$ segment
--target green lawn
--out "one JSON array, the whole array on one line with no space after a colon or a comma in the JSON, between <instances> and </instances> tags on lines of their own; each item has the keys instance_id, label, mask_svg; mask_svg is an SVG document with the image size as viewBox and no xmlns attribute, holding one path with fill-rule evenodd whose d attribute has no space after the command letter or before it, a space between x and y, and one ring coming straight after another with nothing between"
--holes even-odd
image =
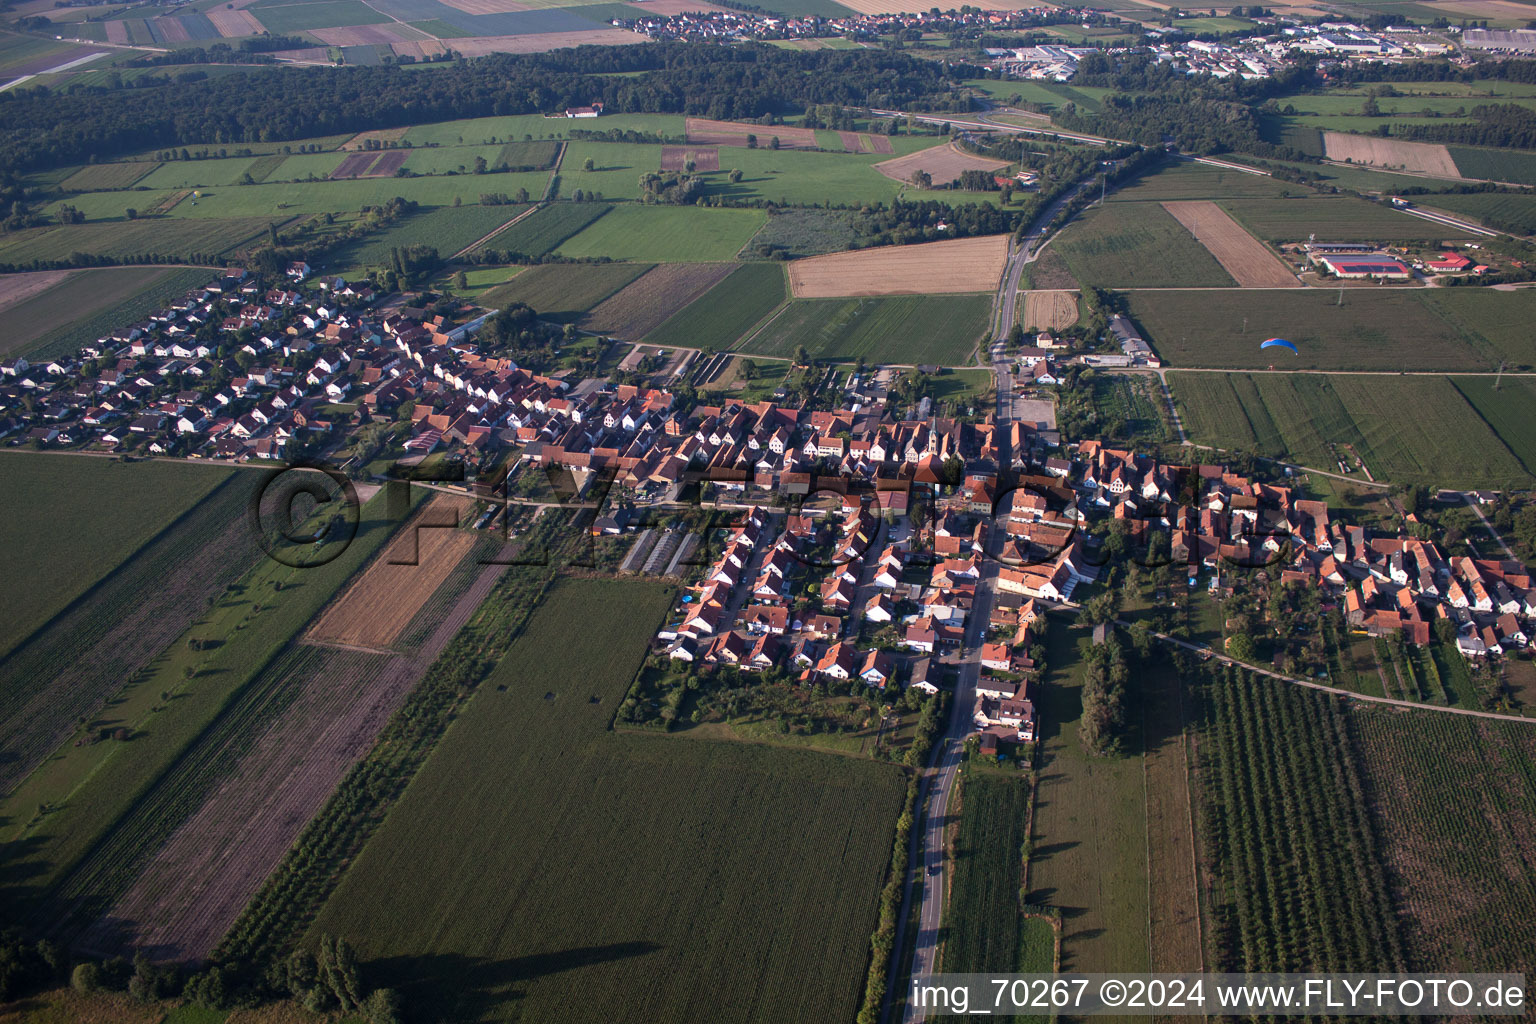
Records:
<instances>
[{"instance_id":1,"label":"green lawn","mask_svg":"<svg viewBox=\"0 0 1536 1024\"><path fill-rule=\"evenodd\" d=\"M1163 359L1172 365L1254 369L1413 370L1495 370L1502 359L1511 367L1536 366L1536 338L1527 327L1536 319L1536 291L1494 292L1487 288L1438 289L1344 288L1341 307L1337 289L1132 292L1128 297L1130 313ZM1298 345L1299 356L1280 349L1260 350L1261 341L1279 335Z\"/></svg>"},{"instance_id":2,"label":"green lawn","mask_svg":"<svg viewBox=\"0 0 1536 1024\"><path fill-rule=\"evenodd\" d=\"M777 263L749 263L743 265L690 305L672 316L644 339L646 343L666 347L692 347L712 351L729 348L784 302L787 294L783 266Z\"/></svg>"},{"instance_id":3,"label":"green lawn","mask_svg":"<svg viewBox=\"0 0 1536 1024\"><path fill-rule=\"evenodd\" d=\"M624 203L561 244L557 250L562 255L573 257L609 257L613 259L661 262L730 261L767 219L761 210L742 209L706 209L694 207L650 206Z\"/></svg>"},{"instance_id":4,"label":"green lawn","mask_svg":"<svg viewBox=\"0 0 1536 1024\"><path fill-rule=\"evenodd\" d=\"M831 299L795 300L741 347L744 352L790 357L803 344L812 358L852 362L861 356L873 363L960 365L968 359L989 326L991 296L945 295Z\"/></svg>"},{"instance_id":5,"label":"green lawn","mask_svg":"<svg viewBox=\"0 0 1536 1024\"><path fill-rule=\"evenodd\" d=\"M1235 286L1236 282L1194 236L1157 203L1134 204L1120 203L1096 208L1071 225L1052 243L1069 265L1074 277L1083 285L1106 288L1183 287Z\"/></svg>"},{"instance_id":6,"label":"green lawn","mask_svg":"<svg viewBox=\"0 0 1536 1024\"><path fill-rule=\"evenodd\" d=\"M156 462L126 465L109 460L60 455L16 453L3 456L5 486L0 492L0 575L14 583L0 596L0 657L49 619L190 508L229 475L229 469Z\"/></svg>"},{"instance_id":7,"label":"green lawn","mask_svg":"<svg viewBox=\"0 0 1536 1024\"><path fill-rule=\"evenodd\" d=\"M872 761L750 743L721 742L612 731L609 723L673 594L655 584L569 580L555 586L513 647L470 701L321 909L309 933L345 936L403 992L415 1020L565 1020L577 1005L581 1018L618 1022L684 1019L706 1004L712 1021L815 1022L852 1018L862 991L869 941L905 785L902 770Z\"/></svg>"}]
</instances>

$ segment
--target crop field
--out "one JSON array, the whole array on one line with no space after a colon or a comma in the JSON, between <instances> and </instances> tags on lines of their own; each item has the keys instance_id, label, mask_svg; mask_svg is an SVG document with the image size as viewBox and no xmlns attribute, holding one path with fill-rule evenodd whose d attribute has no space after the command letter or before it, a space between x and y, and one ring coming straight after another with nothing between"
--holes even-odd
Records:
<instances>
[{"instance_id":1,"label":"crop field","mask_svg":"<svg viewBox=\"0 0 1536 1024\"><path fill-rule=\"evenodd\" d=\"M1301 287L1298 277L1277 260L1276 255L1230 218L1225 211L1210 201L1163 202L1163 207L1201 243L1242 288Z\"/></svg>"},{"instance_id":2,"label":"crop field","mask_svg":"<svg viewBox=\"0 0 1536 1024\"><path fill-rule=\"evenodd\" d=\"M440 494L427 503L400 530L397 537L366 570L320 616L306 635L307 641L377 649L391 647L415 615L474 545L476 535L456 528L466 508L464 499Z\"/></svg>"},{"instance_id":3,"label":"crop field","mask_svg":"<svg viewBox=\"0 0 1536 1024\"><path fill-rule=\"evenodd\" d=\"M731 275L738 268L726 263L694 264L660 264L593 309L581 323L584 330L636 342Z\"/></svg>"},{"instance_id":4,"label":"crop field","mask_svg":"<svg viewBox=\"0 0 1536 1024\"><path fill-rule=\"evenodd\" d=\"M110 189L127 189L157 168L157 164L145 162L91 164L80 169L59 184L63 191L86 192Z\"/></svg>"},{"instance_id":5,"label":"crop field","mask_svg":"<svg viewBox=\"0 0 1536 1024\"><path fill-rule=\"evenodd\" d=\"M755 744L699 741L609 731L613 710L632 681L649 636L671 600L671 591L648 584L568 580L555 587L485 684L481 686L325 904L309 932L346 936L370 960L392 959L409 1008L425 1020L556 1019L578 1004L614 1022L674 1019L706 999L718 1021L755 1020L763 985L777 990L773 1019L788 1022L849 1018L856 1007L904 783L900 770L873 762ZM504 882L488 888L478 882L489 874ZM571 623L601 624L572 632ZM653 828L659 813L671 824Z\"/></svg>"},{"instance_id":6,"label":"crop field","mask_svg":"<svg viewBox=\"0 0 1536 1024\"><path fill-rule=\"evenodd\" d=\"M1068 290L1034 290L1023 293L1023 302L1017 305L1022 311L1021 325L1028 331L1055 331L1069 327L1076 322L1079 316L1078 298L1076 293Z\"/></svg>"},{"instance_id":7,"label":"crop field","mask_svg":"<svg viewBox=\"0 0 1536 1024\"><path fill-rule=\"evenodd\" d=\"M1536 817L1536 786L1531 773L1534 734L1529 726L1433 714L1400 715L1361 707L1350 715L1351 735L1360 758L1381 838L1381 853L1399 884L1398 903L1406 918L1403 931L1412 970L1505 970L1525 961L1536 939L1536 905L1531 844ZM1463 897L1468 891L1481 894L1475 904Z\"/></svg>"},{"instance_id":8,"label":"crop field","mask_svg":"<svg viewBox=\"0 0 1536 1024\"><path fill-rule=\"evenodd\" d=\"M520 168L524 167L539 170L548 170L553 166L560 152L559 144L552 141L510 141L502 145L495 158L490 161L492 167L503 166L511 168Z\"/></svg>"},{"instance_id":9,"label":"crop field","mask_svg":"<svg viewBox=\"0 0 1536 1024\"><path fill-rule=\"evenodd\" d=\"M1279 197L1286 194L1306 194L1309 190L1302 186L1279 181L1271 177L1190 162L1178 161L1166 163L1154 173L1142 177L1133 183L1119 187L1107 197L1107 203L1150 201Z\"/></svg>"},{"instance_id":10,"label":"crop field","mask_svg":"<svg viewBox=\"0 0 1536 1024\"><path fill-rule=\"evenodd\" d=\"M955 144L941 145L875 164L875 169L889 178L901 182L909 182L914 173L921 170L929 174L933 183L942 184L957 180L964 170L996 171L1010 166L1007 161L977 156L960 150Z\"/></svg>"},{"instance_id":11,"label":"crop field","mask_svg":"<svg viewBox=\"0 0 1536 1024\"><path fill-rule=\"evenodd\" d=\"M1320 197L1311 199L1237 200L1220 203L1225 210L1262 240L1273 242L1307 241L1312 235L1320 242L1349 242L1386 243L1423 240L1435 241L1460 237L1453 229L1416 218L1379 204L1354 198L1336 197Z\"/></svg>"},{"instance_id":12,"label":"crop field","mask_svg":"<svg viewBox=\"0 0 1536 1024\"><path fill-rule=\"evenodd\" d=\"M1205 247L1158 204L1109 204L1086 213L1081 220L1068 226L1052 244L1071 268L1072 275L1082 284L1109 288L1188 287L1231 287L1235 282Z\"/></svg>"},{"instance_id":13,"label":"crop field","mask_svg":"<svg viewBox=\"0 0 1536 1024\"><path fill-rule=\"evenodd\" d=\"M13 274L0 276L0 312L4 312L23 303L33 296L56 285L70 276L71 270L52 270Z\"/></svg>"},{"instance_id":14,"label":"crop field","mask_svg":"<svg viewBox=\"0 0 1536 1024\"><path fill-rule=\"evenodd\" d=\"M79 717L97 714L106 700L187 628L211 598L249 568L259 553L248 528L249 478L232 473L171 526L114 567L92 588L0 659L0 745L9 755L0 770L0 793L12 789L76 728Z\"/></svg>"},{"instance_id":15,"label":"crop field","mask_svg":"<svg viewBox=\"0 0 1536 1024\"><path fill-rule=\"evenodd\" d=\"M488 240L483 247L490 250L519 253L531 256L540 256L552 251L565 241L611 211L613 206L605 204L554 203L545 206Z\"/></svg>"},{"instance_id":16,"label":"crop field","mask_svg":"<svg viewBox=\"0 0 1536 1024\"><path fill-rule=\"evenodd\" d=\"M772 138L778 137L781 148L817 149L817 142L814 130L786 125L773 126L713 120L689 117L686 124L687 140L690 145L717 145L749 147L749 136L755 135L759 146L768 147Z\"/></svg>"},{"instance_id":17,"label":"crop field","mask_svg":"<svg viewBox=\"0 0 1536 1024\"><path fill-rule=\"evenodd\" d=\"M691 161L698 172L719 171L719 147L662 146L659 168L664 171L686 171L688 165Z\"/></svg>"},{"instance_id":18,"label":"crop field","mask_svg":"<svg viewBox=\"0 0 1536 1024\"><path fill-rule=\"evenodd\" d=\"M228 476L229 469L154 462L129 466L101 460L28 453L4 455L6 486L0 494L0 576L13 581L27 580L26 588L7 587L0 601L0 655L8 653L20 640L42 625L202 499Z\"/></svg>"},{"instance_id":19,"label":"crop field","mask_svg":"<svg viewBox=\"0 0 1536 1024\"><path fill-rule=\"evenodd\" d=\"M1189 759L1193 746L1187 734L1188 703L1181 674L1172 663L1159 659L1156 664L1137 668L1137 680L1143 692L1141 708L1148 853L1149 937L1152 971L1200 971L1204 964L1201 930Z\"/></svg>"},{"instance_id":20,"label":"crop field","mask_svg":"<svg viewBox=\"0 0 1536 1024\"><path fill-rule=\"evenodd\" d=\"M876 363L957 365L965 362L989 326L990 296L892 296L846 299L795 300L741 347L747 353L789 357L803 344L811 358L852 362L860 357Z\"/></svg>"},{"instance_id":21,"label":"crop field","mask_svg":"<svg viewBox=\"0 0 1536 1024\"><path fill-rule=\"evenodd\" d=\"M250 683L261 675L342 585L387 540L393 525L382 497L363 506L359 529L351 544L324 565L299 570L264 558L199 612L184 636L166 647L143 671L125 681L111 703L111 718L83 722L77 729L78 743L65 742L0 803L8 840L25 840L13 848L23 852L0 867L9 919L58 922L66 904L77 914L91 914L127 880L138 860L158 849L187 806L183 799L207 781L198 774L185 775L176 770L203 739L224 728L250 739L261 716ZM96 737L102 729L124 729L132 741ZM145 813L151 805L169 810Z\"/></svg>"},{"instance_id":22,"label":"crop field","mask_svg":"<svg viewBox=\"0 0 1536 1024\"><path fill-rule=\"evenodd\" d=\"M1361 457L1376 479L1471 485L1497 484L1527 476L1520 462L1448 379L1436 376L1384 377L1343 374L1319 375L1173 373L1169 376L1186 430L1193 440L1288 458L1315 468L1336 471L1338 459L1352 452Z\"/></svg>"},{"instance_id":23,"label":"crop field","mask_svg":"<svg viewBox=\"0 0 1536 1024\"><path fill-rule=\"evenodd\" d=\"M646 344L670 348L687 347L713 351L728 349L783 303L786 297L785 276L781 265L774 263L747 263L736 268L729 276L687 307L676 313L645 337Z\"/></svg>"},{"instance_id":24,"label":"crop field","mask_svg":"<svg viewBox=\"0 0 1536 1024\"><path fill-rule=\"evenodd\" d=\"M223 220L186 220L148 219L25 229L0 237L0 264L24 265L31 261L66 260L74 251L118 258L157 257L145 262L162 262L205 255L212 258L238 249L268 227L266 218L238 218Z\"/></svg>"},{"instance_id":25,"label":"crop field","mask_svg":"<svg viewBox=\"0 0 1536 1024\"><path fill-rule=\"evenodd\" d=\"M572 257L608 257L612 259L658 262L706 262L731 260L765 222L766 214L756 209L706 209L695 207L648 206L625 203L557 246L558 253Z\"/></svg>"},{"instance_id":26,"label":"crop field","mask_svg":"<svg viewBox=\"0 0 1536 1024\"><path fill-rule=\"evenodd\" d=\"M1311 289L1251 291L1143 291L1130 294L1129 311L1158 352L1170 365L1260 369L1400 370L1495 370L1502 358L1512 368L1536 364L1536 339L1518 326L1536 316L1536 292L1495 292L1482 288L1402 290L1345 290L1341 307L1337 290ZM1299 356L1283 350L1260 350L1261 341L1279 335L1297 344Z\"/></svg>"},{"instance_id":27,"label":"crop field","mask_svg":"<svg viewBox=\"0 0 1536 1024\"><path fill-rule=\"evenodd\" d=\"M13 305L5 306L6 336L0 344L0 355L18 354L49 357L73 352L79 345L134 319L169 298L176 297L189 288L206 282L214 272L207 270L180 270L164 267L92 268L65 274L24 275L33 278L56 275L49 285ZM92 330L89 337L81 337L80 325L96 325L104 311L114 314L114 322Z\"/></svg>"},{"instance_id":28,"label":"crop field","mask_svg":"<svg viewBox=\"0 0 1536 1024\"><path fill-rule=\"evenodd\" d=\"M1444 145L1411 142L1335 132L1324 132L1325 155L1330 159L1383 167L1396 168L1444 177L1459 178L1461 174Z\"/></svg>"},{"instance_id":29,"label":"crop field","mask_svg":"<svg viewBox=\"0 0 1536 1024\"><path fill-rule=\"evenodd\" d=\"M1536 233L1536 196L1530 193L1516 194L1484 193L1463 195L1451 194L1439 194L1414 197L1415 204L1471 218L1496 229L1527 235Z\"/></svg>"},{"instance_id":30,"label":"crop field","mask_svg":"<svg viewBox=\"0 0 1536 1024\"><path fill-rule=\"evenodd\" d=\"M1212 873L1206 878L1215 904L1208 941L1215 956L1213 971L1359 971L1404 970L1406 958L1364 791L1363 769L1349 742L1347 713L1333 698L1228 668L1215 671L1206 687L1207 716L1201 744L1202 832Z\"/></svg>"},{"instance_id":31,"label":"crop field","mask_svg":"<svg viewBox=\"0 0 1536 1024\"><path fill-rule=\"evenodd\" d=\"M1020 967L1023 924L1019 895L1024 882L1022 852L1028 840L1030 786L1027 778L972 771L965 779L958 837L955 846L955 868L944 927L942 969L947 972L1018 971Z\"/></svg>"},{"instance_id":32,"label":"crop field","mask_svg":"<svg viewBox=\"0 0 1536 1024\"><path fill-rule=\"evenodd\" d=\"M797 298L822 298L885 295L989 292L995 290L1007 260L1010 236L997 235L901 246L886 246L820 256L789 263L788 271L792 294Z\"/></svg>"},{"instance_id":33,"label":"crop field","mask_svg":"<svg viewBox=\"0 0 1536 1024\"><path fill-rule=\"evenodd\" d=\"M1504 149L1488 149L1458 146L1448 147L1456 166L1465 177L1524 184L1536 184L1536 155L1516 150Z\"/></svg>"},{"instance_id":34,"label":"crop field","mask_svg":"<svg viewBox=\"0 0 1536 1024\"><path fill-rule=\"evenodd\" d=\"M371 233L365 238L336 251L329 258L339 266L362 267L387 267L392 248L410 245L432 245L445 260L517 215L522 207L511 205L488 206L465 205L460 207L439 207L419 210L382 231Z\"/></svg>"},{"instance_id":35,"label":"crop field","mask_svg":"<svg viewBox=\"0 0 1536 1024\"><path fill-rule=\"evenodd\" d=\"M1528 377L1505 377L1495 390L1495 380L1485 377L1452 377L1452 382L1460 393L1494 431L1526 469L1527 474L1536 475L1536 417L1531 416L1531 410L1536 407L1536 379Z\"/></svg>"},{"instance_id":36,"label":"crop field","mask_svg":"<svg viewBox=\"0 0 1536 1024\"><path fill-rule=\"evenodd\" d=\"M476 301L487 307L502 308L514 302L524 302L545 318L558 322L575 322L585 313L650 270L652 264L620 264L567 265L549 264L528 268L508 282L483 291Z\"/></svg>"},{"instance_id":37,"label":"crop field","mask_svg":"<svg viewBox=\"0 0 1536 1024\"><path fill-rule=\"evenodd\" d=\"M1077 648L1088 636L1051 616L1047 630L1049 676L1037 704L1040 716L1039 784L1033 830L1027 901L1060 908L1063 918L1061 969L1074 972L1123 971L1149 971L1147 845L1144 771L1139 753L1119 758L1097 758L1085 753L1079 738L1083 660Z\"/></svg>"}]
</instances>

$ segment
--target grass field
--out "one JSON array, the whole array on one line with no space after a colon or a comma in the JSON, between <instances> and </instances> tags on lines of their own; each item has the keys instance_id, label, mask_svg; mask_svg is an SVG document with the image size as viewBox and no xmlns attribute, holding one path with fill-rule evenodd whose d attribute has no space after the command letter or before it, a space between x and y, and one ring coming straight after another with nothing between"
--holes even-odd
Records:
<instances>
[{"instance_id":1,"label":"grass field","mask_svg":"<svg viewBox=\"0 0 1536 1024\"><path fill-rule=\"evenodd\" d=\"M729 261L764 223L766 216L761 210L717 209L627 204L615 207L612 211L559 245L556 251L570 257L609 257L613 259L661 262Z\"/></svg>"},{"instance_id":2,"label":"grass field","mask_svg":"<svg viewBox=\"0 0 1536 1024\"><path fill-rule=\"evenodd\" d=\"M786 300L785 272L779 263L748 263L739 267L708 292L661 324L644 339L646 343L666 347L692 347L715 351L729 348Z\"/></svg>"},{"instance_id":3,"label":"grass field","mask_svg":"<svg viewBox=\"0 0 1536 1024\"><path fill-rule=\"evenodd\" d=\"M577 189L599 193L606 199L639 199L641 195L640 176L659 170L662 147L658 144L605 143L579 141L569 143L560 169L562 195L571 196ZM583 169L587 159L593 160L594 168L591 172Z\"/></svg>"},{"instance_id":4,"label":"grass field","mask_svg":"<svg viewBox=\"0 0 1536 1024\"><path fill-rule=\"evenodd\" d=\"M1303 199L1250 200L1225 201L1220 204L1236 219L1261 239L1278 242L1304 241L1315 235L1317 241L1384 243L1418 240L1434 241L1460 237L1451 229L1398 212L1387 206L1349 197L1319 197Z\"/></svg>"},{"instance_id":5,"label":"grass field","mask_svg":"<svg viewBox=\"0 0 1536 1024\"><path fill-rule=\"evenodd\" d=\"M39 627L201 499L228 475L228 469L159 463L128 466L104 460L55 455L14 453L4 457L5 488L0 493L0 537L0 574L11 581L27 581L26 588L6 588L0 610L0 656L10 651L18 641Z\"/></svg>"},{"instance_id":6,"label":"grass field","mask_svg":"<svg viewBox=\"0 0 1536 1024\"><path fill-rule=\"evenodd\" d=\"M484 248L495 251L520 253L530 256L544 255L552 251L563 242L612 210L612 205L597 203L585 204L555 203L540 208L521 221L494 236L486 242Z\"/></svg>"},{"instance_id":7,"label":"grass field","mask_svg":"<svg viewBox=\"0 0 1536 1024\"><path fill-rule=\"evenodd\" d=\"M1089 640L1085 632L1069 629L1064 619L1050 617L1047 630L1049 675L1039 697L1041 749L1039 756L1040 778L1033 829L1028 901L1060 908L1063 916L1062 970L1077 972L1124 971L1149 971L1147 841L1143 770L1141 757L1101 758L1086 754L1078 737L1084 664L1077 647Z\"/></svg>"},{"instance_id":8,"label":"grass field","mask_svg":"<svg viewBox=\"0 0 1536 1024\"><path fill-rule=\"evenodd\" d=\"M877 363L958 365L965 362L987 329L990 312L990 296L895 296L849 299L795 300L741 347L745 352L788 357L802 344L813 359L853 361L860 357Z\"/></svg>"},{"instance_id":9,"label":"grass field","mask_svg":"<svg viewBox=\"0 0 1536 1024\"><path fill-rule=\"evenodd\" d=\"M1019 903L1023 877L1023 851L1028 840L1030 786L1027 777L971 769L965 779L959 831L955 846L955 870L943 932L942 970L953 973L1024 970L1025 922Z\"/></svg>"},{"instance_id":10,"label":"grass field","mask_svg":"<svg viewBox=\"0 0 1536 1024\"><path fill-rule=\"evenodd\" d=\"M459 207L440 207L420 210L385 229L330 254L327 259L337 268L387 267L392 248L409 245L428 245L436 248L440 256L446 259L511 219L526 207L511 205L482 206L466 205Z\"/></svg>"},{"instance_id":11,"label":"grass field","mask_svg":"<svg viewBox=\"0 0 1536 1024\"><path fill-rule=\"evenodd\" d=\"M545 318L558 322L571 322L651 269L652 264L619 264L569 265L548 264L527 269L505 284L495 286L481 293L476 301L488 307L501 308L515 302L524 302Z\"/></svg>"},{"instance_id":12,"label":"grass field","mask_svg":"<svg viewBox=\"0 0 1536 1024\"><path fill-rule=\"evenodd\" d=\"M1342 307L1336 289L1133 292L1129 297L1130 312L1164 360L1172 365L1262 369L1407 370L1495 370L1502 359L1512 368L1536 365L1536 337L1521 326L1536 317L1536 291L1494 292L1479 287L1426 290L1344 290ZM1258 347L1265 338L1283 336L1298 345L1299 355Z\"/></svg>"},{"instance_id":13,"label":"grass field","mask_svg":"<svg viewBox=\"0 0 1536 1024\"><path fill-rule=\"evenodd\" d=\"M729 1022L762 1020L764 985L776 992L769 1017L784 1022L851 1018L861 992L879 891L905 787L900 770L869 761L755 744L700 741L610 731L610 718L638 668L646 640L671 600L671 592L651 584L569 580L556 586L486 683L482 685L316 917L310 933L344 935L404 994L416 1020L561 1020L578 1004L583 1015L618 1022L678 1019L707 1001L712 1019Z\"/></svg>"},{"instance_id":14,"label":"grass field","mask_svg":"<svg viewBox=\"0 0 1536 1024\"><path fill-rule=\"evenodd\" d=\"M119 258L159 257L158 263L198 256L218 256L238 249L266 228L269 221L264 218L239 218L223 220L175 220L154 218L139 220L27 229L0 236L0 264L24 265L34 260L47 261L67 259L74 252Z\"/></svg>"},{"instance_id":15,"label":"grass field","mask_svg":"<svg viewBox=\"0 0 1536 1024\"><path fill-rule=\"evenodd\" d=\"M207 283L214 275L212 270L193 268L135 267L84 269L4 310L7 328L4 341L0 341L0 355L21 354L31 357L51 358L74 353L79 347L126 323L134 321L191 288Z\"/></svg>"},{"instance_id":16,"label":"grass field","mask_svg":"<svg viewBox=\"0 0 1536 1024\"><path fill-rule=\"evenodd\" d=\"M595 128L650 132L681 140L684 134L684 116L668 114L607 114L597 122L546 118L539 114L452 120L411 126L402 137L414 147L501 143L569 138L572 131L589 131Z\"/></svg>"},{"instance_id":17,"label":"grass field","mask_svg":"<svg viewBox=\"0 0 1536 1024\"><path fill-rule=\"evenodd\" d=\"M1068 228L1053 242L1080 283L1103 288L1235 286L1236 282L1195 238L1159 204L1119 204L1094 209Z\"/></svg>"},{"instance_id":18,"label":"grass field","mask_svg":"<svg viewBox=\"0 0 1536 1024\"><path fill-rule=\"evenodd\" d=\"M1457 168L1463 176L1468 177L1523 184L1536 184L1536 154L1506 149L1489 149L1458 146L1448 146L1449 150Z\"/></svg>"},{"instance_id":19,"label":"grass field","mask_svg":"<svg viewBox=\"0 0 1536 1024\"><path fill-rule=\"evenodd\" d=\"M1106 198L1108 203L1210 199L1261 198L1308 194L1309 190L1302 186L1279 181L1266 175L1258 175L1191 162L1175 161L1166 164L1155 173L1140 178L1132 184L1118 188Z\"/></svg>"},{"instance_id":20,"label":"grass field","mask_svg":"<svg viewBox=\"0 0 1536 1024\"><path fill-rule=\"evenodd\" d=\"M1376 479L1470 486L1498 485L1527 476L1521 463L1448 379L1436 376L1392 377L1349 375L1210 374L1174 372L1168 376L1187 432L1194 441L1286 458L1314 468L1337 472L1340 457L1351 463L1350 452L1360 455ZM1518 383L1498 399L1500 412L1518 403L1522 388ZM1516 419L1512 426L1528 444L1530 431Z\"/></svg>"}]
</instances>

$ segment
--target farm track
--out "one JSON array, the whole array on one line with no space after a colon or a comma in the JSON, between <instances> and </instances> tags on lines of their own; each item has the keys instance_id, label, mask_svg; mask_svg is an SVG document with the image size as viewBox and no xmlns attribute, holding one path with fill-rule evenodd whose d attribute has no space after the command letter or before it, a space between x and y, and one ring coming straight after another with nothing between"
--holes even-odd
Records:
<instances>
[{"instance_id":1,"label":"farm track","mask_svg":"<svg viewBox=\"0 0 1536 1024\"><path fill-rule=\"evenodd\" d=\"M0 668L0 746L7 754L0 766L0 792L10 792L77 728L78 718L96 716L111 697L188 628L206 606L209 597L219 593L247 570L260 554L245 517L248 495L242 474L235 474L15 649Z\"/></svg>"},{"instance_id":2,"label":"farm track","mask_svg":"<svg viewBox=\"0 0 1536 1024\"><path fill-rule=\"evenodd\" d=\"M522 211L512 218L452 255L451 259L456 260L488 243L493 238L534 213L541 208L541 204L535 204Z\"/></svg>"},{"instance_id":3,"label":"farm track","mask_svg":"<svg viewBox=\"0 0 1536 1024\"><path fill-rule=\"evenodd\" d=\"M77 939L84 947L108 953L131 945L164 959L196 959L215 946L354 762L368 751L383 726L496 584L506 566L470 564L458 570L473 577L414 654L381 656L294 643L256 686L263 691L244 708L234 710L166 777L134 815L135 835L113 835L70 880L71 894L95 919Z\"/></svg>"}]
</instances>

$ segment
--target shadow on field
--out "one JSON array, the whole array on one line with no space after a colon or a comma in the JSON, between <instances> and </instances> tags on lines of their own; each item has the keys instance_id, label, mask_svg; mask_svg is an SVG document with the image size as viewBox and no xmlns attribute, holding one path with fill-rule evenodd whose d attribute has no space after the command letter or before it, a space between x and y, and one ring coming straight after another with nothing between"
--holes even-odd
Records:
<instances>
[{"instance_id":1,"label":"shadow on field","mask_svg":"<svg viewBox=\"0 0 1536 1024\"><path fill-rule=\"evenodd\" d=\"M506 1020L506 1004L520 1000L525 995L517 986L540 977L636 956L642 956L663 948L653 942L626 942L543 953L501 960L447 953L421 956L403 956L377 960L367 964L367 980L371 986L394 987L401 993L412 1020L437 1020L459 1022Z\"/></svg>"}]
</instances>

